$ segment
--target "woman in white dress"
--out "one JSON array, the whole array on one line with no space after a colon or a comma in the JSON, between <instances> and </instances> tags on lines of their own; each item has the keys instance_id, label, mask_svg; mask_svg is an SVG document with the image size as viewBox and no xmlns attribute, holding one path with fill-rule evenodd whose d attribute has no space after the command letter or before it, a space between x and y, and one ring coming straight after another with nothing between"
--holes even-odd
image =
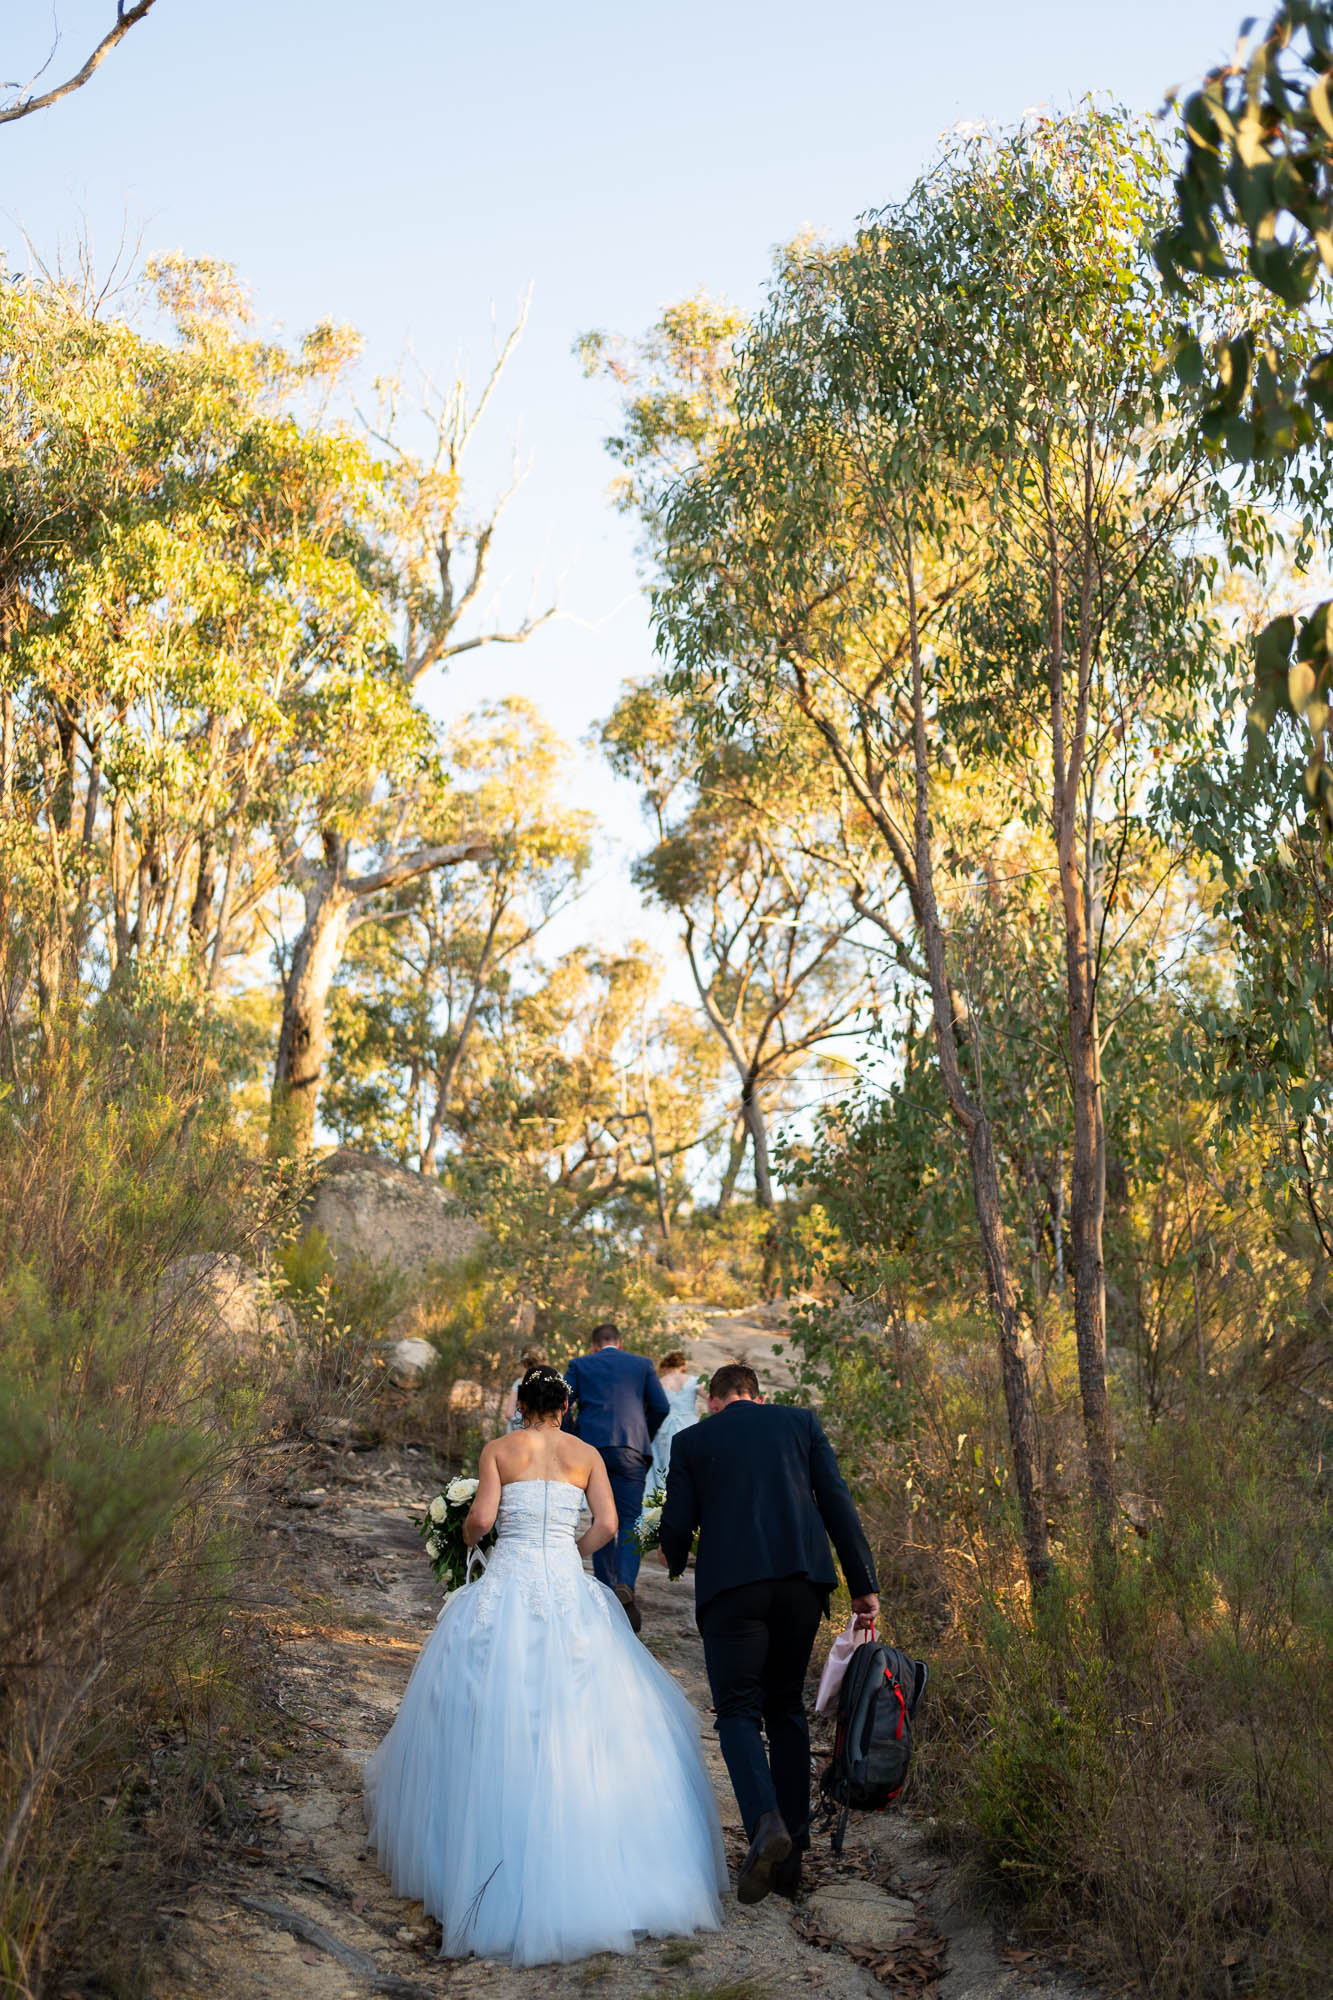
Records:
<instances>
[{"instance_id":1,"label":"woman in white dress","mask_svg":"<svg viewBox=\"0 0 1333 2000\"><path fill-rule=\"evenodd\" d=\"M464 1538L474 1545L497 1523L498 1540L482 1577L451 1594L413 1672L398 1717L365 1771L369 1842L398 1894L421 1901L443 1926L442 1955L500 1957L520 1966L632 1949L635 1934L674 1935L719 1928L726 1873L716 1806L700 1750L698 1717L675 1684L633 1635L613 1592L584 1571L581 1560L615 1536L616 1515L601 1454L559 1429L568 1391L559 1373L540 1367L525 1376L518 1395L526 1427L485 1445ZM593 1523L576 1541L585 1496ZM657 1829L651 1858L645 1858L643 1828Z\"/></svg>"},{"instance_id":2,"label":"woman in white dress","mask_svg":"<svg viewBox=\"0 0 1333 2000\"><path fill-rule=\"evenodd\" d=\"M658 1489L665 1489L670 1460L671 1442L677 1433L698 1421L699 1376L688 1371L686 1356L682 1350L674 1350L664 1356L658 1366L659 1379L668 1396L669 1410L654 1438L652 1459L645 1485L645 1493L650 1496Z\"/></svg>"},{"instance_id":3,"label":"woman in white dress","mask_svg":"<svg viewBox=\"0 0 1333 2000\"><path fill-rule=\"evenodd\" d=\"M520 1376L514 1380L502 1401L501 1416L507 1432L523 1429L523 1418L518 1406L518 1392L523 1376L532 1370L546 1364L547 1358L545 1352L537 1349L529 1349L523 1353Z\"/></svg>"}]
</instances>

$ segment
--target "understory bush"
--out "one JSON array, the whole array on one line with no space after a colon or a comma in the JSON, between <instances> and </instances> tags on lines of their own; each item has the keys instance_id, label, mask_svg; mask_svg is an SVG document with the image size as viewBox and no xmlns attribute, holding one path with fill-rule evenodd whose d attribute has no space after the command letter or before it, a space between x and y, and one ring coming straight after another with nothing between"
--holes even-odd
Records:
<instances>
[{"instance_id":1,"label":"understory bush","mask_svg":"<svg viewBox=\"0 0 1333 2000\"><path fill-rule=\"evenodd\" d=\"M1155 2000L1323 2000L1333 1899L1333 1545L1325 1416L1266 1406L1224 1380L1154 1416L1121 1399L1119 1475L1124 1502L1111 1581L1095 1575L1081 1480L1070 1341L1057 1334L1035 1370L1055 1573L1040 1603L1030 1601L1005 1468L1004 1418L991 1342L961 1311L895 1329L841 1305L810 1309L797 1321L806 1395L815 1393L856 1489L879 1558L885 1631L936 1666L913 1792L938 1818L941 1838L1035 1941Z\"/></svg>"},{"instance_id":2,"label":"understory bush","mask_svg":"<svg viewBox=\"0 0 1333 2000\"><path fill-rule=\"evenodd\" d=\"M772 1267L776 1230L774 1216L747 1203L734 1201L720 1215L710 1208L699 1208L674 1223L666 1260L661 1268L661 1280L671 1295L726 1309L738 1309L761 1299L772 1287Z\"/></svg>"},{"instance_id":3,"label":"understory bush","mask_svg":"<svg viewBox=\"0 0 1333 2000\"><path fill-rule=\"evenodd\" d=\"M951 1695L964 1711L949 1764L936 1777L988 1882L1019 1900L1033 1925L1149 1994L1219 2000L1241 1993L1304 2000L1326 1993L1333 1890L1333 1577L1327 1485L1310 1443L1264 1413L1200 1410L1154 1429L1134 1452L1153 1513L1146 1533L1126 1538L1110 1588L1096 1590L1087 1557L1066 1546L1049 1599L1033 1619L977 1599L948 1650L958 1669Z\"/></svg>"},{"instance_id":4,"label":"understory bush","mask_svg":"<svg viewBox=\"0 0 1333 2000\"><path fill-rule=\"evenodd\" d=\"M421 1287L415 1307L402 1319L403 1330L431 1341L439 1359L404 1420L447 1453L470 1452L499 1428L499 1408L528 1348L539 1348L557 1368L586 1347L593 1325L610 1320L620 1327L627 1346L651 1349L663 1321L663 1298L653 1266L643 1252L581 1210L575 1197L540 1174L488 1161L456 1168L454 1188L469 1213L486 1217L486 1235L481 1245L434 1286Z\"/></svg>"},{"instance_id":5,"label":"understory bush","mask_svg":"<svg viewBox=\"0 0 1333 2000\"><path fill-rule=\"evenodd\" d=\"M230 1136L226 1057L203 1016L145 996L139 1004L109 1001L28 1078L14 1078L0 1096L0 1475L6 1500L0 1531L0 1991L21 2000L44 1992L55 1969L77 1964L95 1936L98 1975L107 1990L130 1992L152 1926L142 1918L185 1857L220 1794L212 1779L213 1747L245 1690L249 1644L236 1619L230 1584L242 1537L238 1504L270 1412L263 1369L236 1365L194 1337L159 1285L173 1259L203 1250L243 1252L268 1219L258 1177Z\"/></svg>"}]
</instances>

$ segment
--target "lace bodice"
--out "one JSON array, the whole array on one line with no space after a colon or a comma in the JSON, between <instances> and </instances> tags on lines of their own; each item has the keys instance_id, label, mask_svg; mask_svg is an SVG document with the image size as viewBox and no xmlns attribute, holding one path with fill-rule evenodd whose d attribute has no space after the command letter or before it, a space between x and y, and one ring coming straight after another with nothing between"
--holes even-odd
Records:
<instances>
[{"instance_id":1,"label":"lace bodice","mask_svg":"<svg viewBox=\"0 0 1333 2000\"><path fill-rule=\"evenodd\" d=\"M569 1610L576 1592L589 1586L575 1542L585 1492L567 1481L531 1480L515 1481L503 1487L497 1518L497 1541L484 1574L474 1587L483 1593L478 1602L478 1623L487 1626L501 1581L517 1581L530 1612L541 1617L553 1608L559 1615Z\"/></svg>"},{"instance_id":2,"label":"lace bodice","mask_svg":"<svg viewBox=\"0 0 1333 2000\"><path fill-rule=\"evenodd\" d=\"M539 1547L561 1547L574 1541L580 1512L585 1500L585 1492L566 1481L530 1479L510 1483L503 1487L497 1516L498 1548L510 1542Z\"/></svg>"}]
</instances>

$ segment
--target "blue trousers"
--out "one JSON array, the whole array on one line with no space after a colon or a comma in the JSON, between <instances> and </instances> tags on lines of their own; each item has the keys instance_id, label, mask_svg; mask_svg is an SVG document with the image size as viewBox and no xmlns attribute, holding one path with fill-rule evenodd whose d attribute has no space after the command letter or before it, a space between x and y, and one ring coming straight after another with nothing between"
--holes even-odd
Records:
<instances>
[{"instance_id":1,"label":"blue trousers","mask_svg":"<svg viewBox=\"0 0 1333 2000\"><path fill-rule=\"evenodd\" d=\"M618 1584L634 1589L640 1566L640 1554L632 1538L642 1509L647 1473L652 1460L629 1448L608 1446L600 1448L607 1470L618 1518L617 1539L594 1552L593 1572L600 1581L613 1588Z\"/></svg>"}]
</instances>

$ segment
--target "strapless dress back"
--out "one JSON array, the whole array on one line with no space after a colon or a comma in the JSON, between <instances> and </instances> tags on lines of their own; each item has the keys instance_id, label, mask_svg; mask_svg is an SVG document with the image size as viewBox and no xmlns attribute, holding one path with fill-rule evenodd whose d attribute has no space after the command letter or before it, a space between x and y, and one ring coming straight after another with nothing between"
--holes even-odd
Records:
<instances>
[{"instance_id":1,"label":"strapless dress back","mask_svg":"<svg viewBox=\"0 0 1333 2000\"><path fill-rule=\"evenodd\" d=\"M665 1486L669 1470L672 1439L680 1432L697 1422L698 1376L689 1376L681 1388L668 1393L668 1412L654 1438L652 1459L644 1491L649 1495Z\"/></svg>"},{"instance_id":2,"label":"strapless dress back","mask_svg":"<svg viewBox=\"0 0 1333 2000\"><path fill-rule=\"evenodd\" d=\"M396 1720L365 1771L369 1841L398 1894L420 1900L443 1926L442 1955L479 1954L524 1966L632 1948L635 1934L672 1935L719 1927L726 1873L716 1808L700 1750L698 1717L675 1684L637 1640L612 1592L585 1572L575 1542L584 1494L566 1482L522 1481L504 1487L497 1522L498 1538L483 1576L451 1594L415 1667Z\"/></svg>"}]
</instances>

